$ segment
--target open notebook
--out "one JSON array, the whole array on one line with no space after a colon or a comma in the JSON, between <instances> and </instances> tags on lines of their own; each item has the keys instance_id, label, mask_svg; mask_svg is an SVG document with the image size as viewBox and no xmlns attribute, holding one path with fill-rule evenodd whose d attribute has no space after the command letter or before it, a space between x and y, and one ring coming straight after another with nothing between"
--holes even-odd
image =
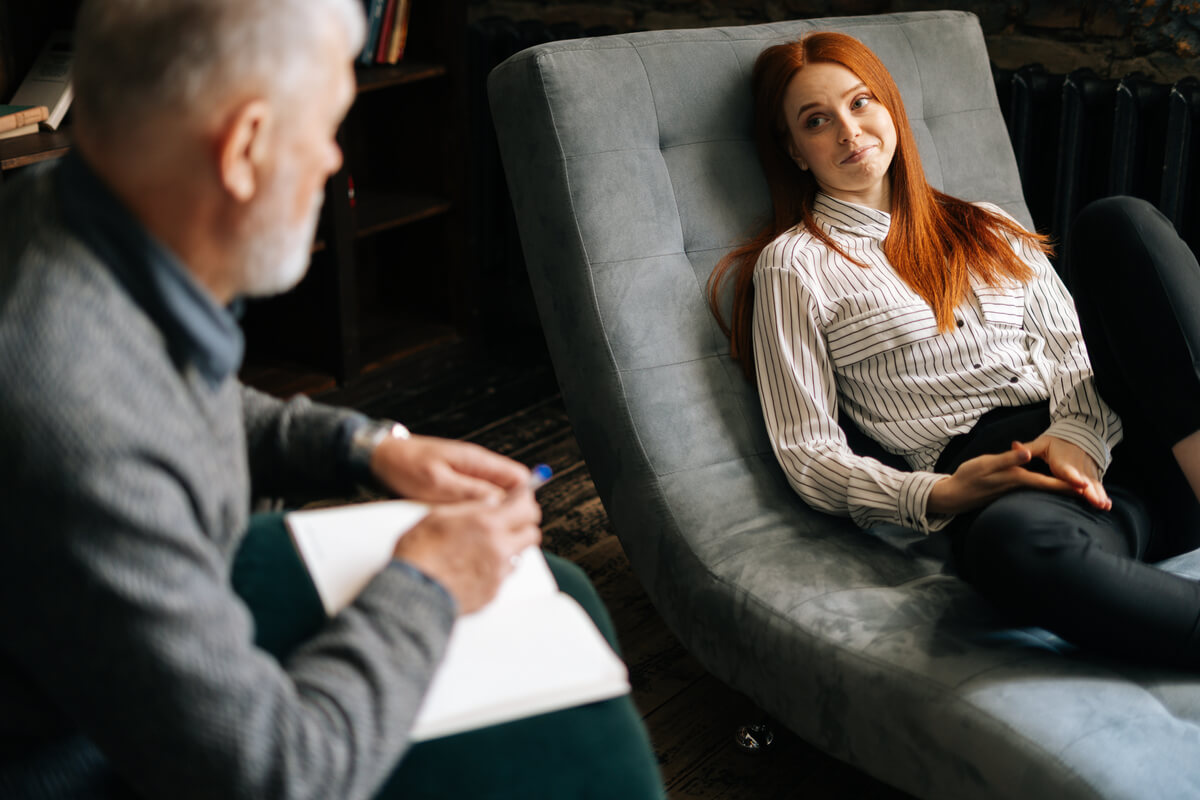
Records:
<instances>
[{"instance_id":1,"label":"open notebook","mask_svg":"<svg viewBox=\"0 0 1200 800\"><path fill-rule=\"evenodd\" d=\"M456 621L445 656L432 681L410 737L416 742L617 696L629 691L628 672L584 610L570 597L559 591L540 549L531 547L522 554L518 565L489 605ZM330 617L345 607L388 562L399 537L426 515L426 505L405 501L386 501L287 513L285 519L297 549Z\"/></svg>"}]
</instances>

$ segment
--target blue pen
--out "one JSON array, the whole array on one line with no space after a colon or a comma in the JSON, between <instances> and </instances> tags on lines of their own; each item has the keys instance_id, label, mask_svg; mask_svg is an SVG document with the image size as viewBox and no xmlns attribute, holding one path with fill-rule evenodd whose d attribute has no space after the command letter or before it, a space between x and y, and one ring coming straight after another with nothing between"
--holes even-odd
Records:
<instances>
[{"instance_id":1,"label":"blue pen","mask_svg":"<svg viewBox=\"0 0 1200 800\"><path fill-rule=\"evenodd\" d=\"M535 491L549 480L553 473L551 467L544 463L535 465L531 470L531 474L525 485L531 491ZM513 571L517 568L521 560L520 554L514 554L509 557L509 562ZM513 496L510 491L509 497Z\"/></svg>"},{"instance_id":2,"label":"blue pen","mask_svg":"<svg viewBox=\"0 0 1200 800\"><path fill-rule=\"evenodd\" d=\"M538 464L532 468L530 477L527 482L527 485L530 490L536 490L548 481L553 473L551 467L544 463Z\"/></svg>"},{"instance_id":3,"label":"blue pen","mask_svg":"<svg viewBox=\"0 0 1200 800\"><path fill-rule=\"evenodd\" d=\"M531 468L531 475L524 483L508 491L505 496L509 498L513 498L526 489L532 492L534 492L549 480L553 473L552 468L545 464L538 464Z\"/></svg>"},{"instance_id":4,"label":"blue pen","mask_svg":"<svg viewBox=\"0 0 1200 800\"><path fill-rule=\"evenodd\" d=\"M553 473L552 468L546 464L536 464L531 470L531 474L525 485L531 492L535 491L549 480ZM509 557L510 568L515 571L521 562L521 554L514 554ZM508 497L513 497L515 492L519 490L514 489L509 493ZM534 545L530 549L537 549Z\"/></svg>"}]
</instances>

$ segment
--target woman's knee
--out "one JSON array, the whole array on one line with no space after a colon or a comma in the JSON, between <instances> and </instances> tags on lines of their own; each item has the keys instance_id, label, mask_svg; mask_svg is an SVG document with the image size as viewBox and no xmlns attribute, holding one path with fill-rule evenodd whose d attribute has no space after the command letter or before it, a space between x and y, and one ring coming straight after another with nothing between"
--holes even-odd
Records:
<instances>
[{"instance_id":1,"label":"woman's knee","mask_svg":"<svg viewBox=\"0 0 1200 800\"><path fill-rule=\"evenodd\" d=\"M971 581L989 594L1031 590L1038 586L1051 586L1078 562L1091 543L1079 526L1072 523L1069 508L1063 508L1059 498L1035 492L1018 492L997 500L982 511L966 533L963 551Z\"/></svg>"},{"instance_id":2,"label":"woman's knee","mask_svg":"<svg viewBox=\"0 0 1200 800\"><path fill-rule=\"evenodd\" d=\"M1143 199L1129 196L1113 196L1096 200L1085 206L1072 223L1067 244L1068 280L1073 289L1081 285L1096 285L1099 279L1110 279L1109 270L1131 265L1125 254L1146 252L1152 239L1176 235L1173 225L1154 205Z\"/></svg>"},{"instance_id":3,"label":"woman's knee","mask_svg":"<svg viewBox=\"0 0 1200 800\"><path fill-rule=\"evenodd\" d=\"M1091 202L1079 212L1073 225L1073 231L1080 231L1094 237L1103 237L1123 234L1147 222L1154 224L1164 222L1170 226L1169 220L1151 203L1141 198L1123 195L1102 198Z\"/></svg>"}]
</instances>

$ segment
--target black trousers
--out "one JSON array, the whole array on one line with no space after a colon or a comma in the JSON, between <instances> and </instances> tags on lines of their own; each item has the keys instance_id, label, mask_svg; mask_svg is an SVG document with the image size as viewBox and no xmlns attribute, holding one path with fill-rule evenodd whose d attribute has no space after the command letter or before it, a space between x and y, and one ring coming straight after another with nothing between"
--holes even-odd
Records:
<instances>
[{"instance_id":1,"label":"black trousers","mask_svg":"<svg viewBox=\"0 0 1200 800\"><path fill-rule=\"evenodd\" d=\"M1084 648L1138 660L1200 667L1200 583L1167 573L1147 563L1200 546L1200 506L1171 454L1171 446L1200 428L1200 379L1196 373L1200 347L1200 265L1167 219L1147 202L1125 197L1104 199L1086 207L1073 226L1065 252L1067 281L1074 296L1100 394L1121 417L1125 432L1104 482L1114 508L1100 512L1077 497L1027 490L1013 492L953 522L951 534L958 573L995 604L1017 615L1022 624L1037 624ZM1007 450L1012 440L1028 441L1045 431L1049 413L1044 405L989 412L971 431L950 443L937 467L948 473L970 457Z\"/></svg>"}]
</instances>

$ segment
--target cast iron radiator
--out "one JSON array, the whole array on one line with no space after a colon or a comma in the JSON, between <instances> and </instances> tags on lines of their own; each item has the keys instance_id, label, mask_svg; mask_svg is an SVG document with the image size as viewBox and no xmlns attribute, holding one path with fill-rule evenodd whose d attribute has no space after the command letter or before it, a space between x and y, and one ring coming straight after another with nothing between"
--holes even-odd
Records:
<instances>
[{"instance_id":1,"label":"cast iron radiator","mask_svg":"<svg viewBox=\"0 0 1200 800\"><path fill-rule=\"evenodd\" d=\"M1089 69L1080 69L1065 75L1051 74L1037 63L1014 70L992 69L1015 153L1027 204L1038 229L1062 243L1074 215L1091 200L1122 193L1149 200L1165 214L1196 253L1200 250L1200 155L1196 152L1200 144L1200 81L1190 76L1172 85L1152 82L1136 72L1118 79L1102 79Z\"/></svg>"},{"instance_id":2,"label":"cast iron radiator","mask_svg":"<svg viewBox=\"0 0 1200 800\"><path fill-rule=\"evenodd\" d=\"M1026 201L1036 227L1061 247L1074 215L1092 199L1126 193L1152 201L1171 221L1196 253L1200 253L1200 88L1200 81L1191 76L1171 85L1155 83L1138 74L1107 80L1084 68L1065 75L1048 73L1040 64L1031 64L1012 71L993 67L993 76L1019 169ZM537 323L512 210L497 147L486 92L486 74L505 58L527 47L548 41L616 33L615 28L584 28L573 22L550 24L535 20L515 21L506 17L490 17L471 24L467 30L469 117L473 125L471 162L473 175L471 224L485 297L490 298L487 324L536 328Z\"/></svg>"}]
</instances>

